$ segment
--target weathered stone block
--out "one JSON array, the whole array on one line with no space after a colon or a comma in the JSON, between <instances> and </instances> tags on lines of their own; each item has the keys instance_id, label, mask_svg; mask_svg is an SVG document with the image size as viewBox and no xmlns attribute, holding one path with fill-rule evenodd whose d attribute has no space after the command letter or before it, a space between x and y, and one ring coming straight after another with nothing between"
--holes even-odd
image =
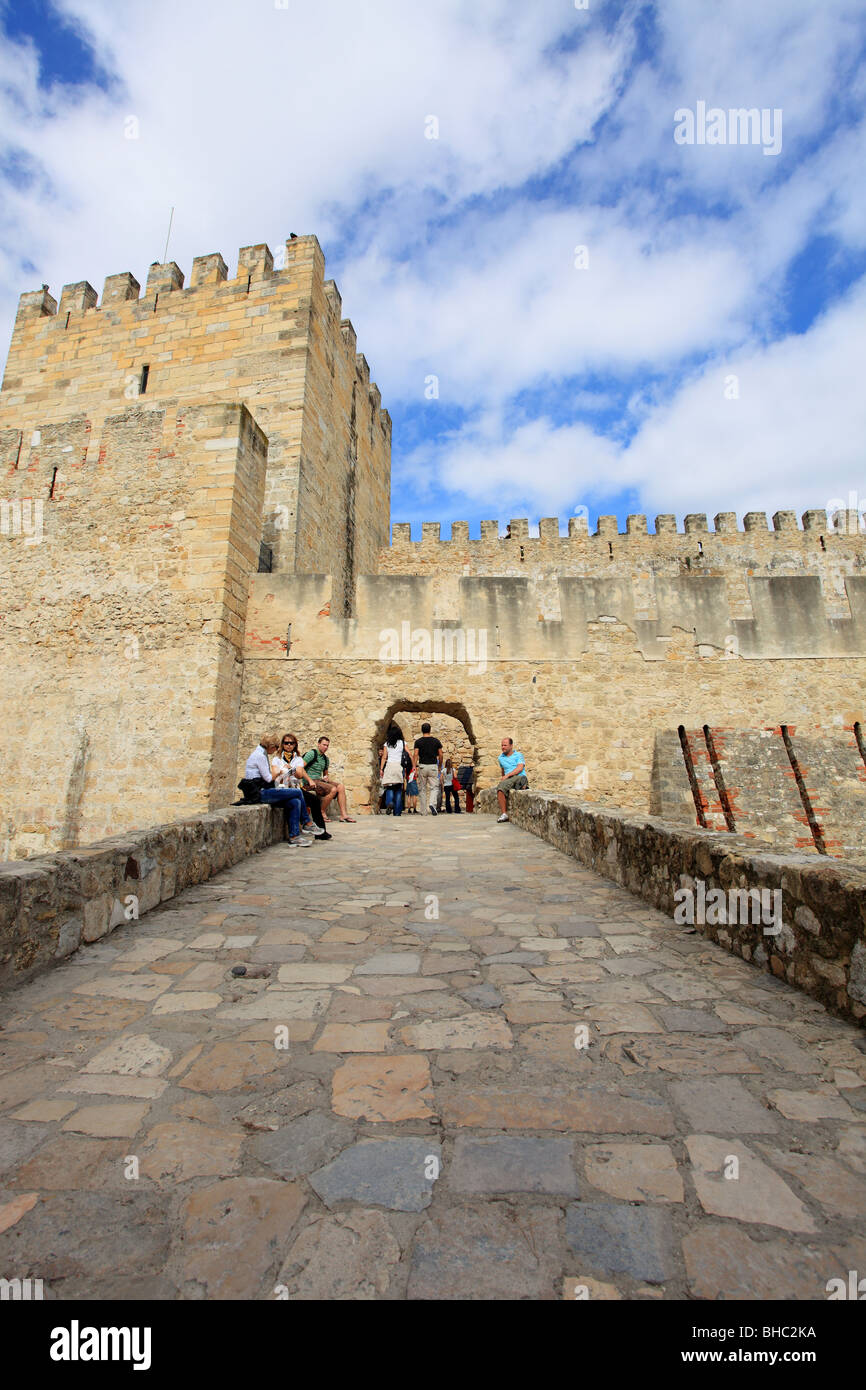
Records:
<instances>
[{"instance_id":1,"label":"weathered stone block","mask_svg":"<svg viewBox=\"0 0 866 1390\"><path fill-rule=\"evenodd\" d=\"M566 1239L573 1253L586 1265L603 1273L624 1273L651 1283L663 1283L672 1277L675 1271L672 1230L668 1213L657 1208L639 1207L607 1202L585 1202L568 1207L566 1223Z\"/></svg>"},{"instance_id":2,"label":"weathered stone block","mask_svg":"<svg viewBox=\"0 0 866 1390\"><path fill-rule=\"evenodd\" d=\"M83 935L84 924L81 918L71 918L61 923L58 934L55 957L61 959L73 953L79 946Z\"/></svg>"}]
</instances>

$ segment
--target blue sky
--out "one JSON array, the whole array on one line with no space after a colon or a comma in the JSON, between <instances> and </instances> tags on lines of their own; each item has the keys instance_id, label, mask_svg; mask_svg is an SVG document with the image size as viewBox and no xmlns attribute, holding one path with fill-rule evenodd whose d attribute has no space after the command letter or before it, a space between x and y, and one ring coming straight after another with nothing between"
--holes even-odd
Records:
<instances>
[{"instance_id":1,"label":"blue sky","mask_svg":"<svg viewBox=\"0 0 866 1390\"><path fill-rule=\"evenodd\" d=\"M565 0L443 0L430 7L389 0L306 6L294 0L149 0L0 0L0 351L5 351L19 291L131 271L141 280L163 247L170 206L176 207L170 254L188 274L193 256L220 249L233 269L238 246L267 239L273 250L292 232L316 232L393 421L393 520L468 519L557 516L646 513L807 508L855 496L866 508L866 395L861 384L866 310L865 11L861 0L720 0L591 0L584 11ZM723 112L722 141L678 143L674 128L701 105ZM736 141L727 112L741 108L767 113L757 144ZM125 138L133 114L139 138Z\"/></svg>"}]
</instances>

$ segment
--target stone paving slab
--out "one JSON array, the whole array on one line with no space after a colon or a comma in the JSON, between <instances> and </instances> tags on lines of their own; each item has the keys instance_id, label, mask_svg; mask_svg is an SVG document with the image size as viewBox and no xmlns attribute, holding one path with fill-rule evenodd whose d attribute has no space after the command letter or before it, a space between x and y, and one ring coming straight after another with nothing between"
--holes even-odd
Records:
<instances>
[{"instance_id":1,"label":"stone paving slab","mask_svg":"<svg viewBox=\"0 0 866 1390\"><path fill-rule=\"evenodd\" d=\"M0 1277L43 1278L48 1297L79 1299L562 1299L580 1285L597 1299L824 1299L828 1281L866 1267L866 1042L862 1031L829 1016L812 1000L681 927L536 838L478 815L460 818L375 818L334 828L334 840L301 854L278 844L184 894L0 997Z\"/></svg>"}]
</instances>

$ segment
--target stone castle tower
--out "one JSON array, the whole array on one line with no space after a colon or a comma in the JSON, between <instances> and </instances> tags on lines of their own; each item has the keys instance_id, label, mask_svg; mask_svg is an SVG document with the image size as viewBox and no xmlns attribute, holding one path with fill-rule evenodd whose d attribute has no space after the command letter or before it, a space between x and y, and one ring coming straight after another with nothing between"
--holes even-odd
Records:
<instances>
[{"instance_id":1,"label":"stone castle tower","mask_svg":"<svg viewBox=\"0 0 866 1390\"><path fill-rule=\"evenodd\" d=\"M3 473L0 584L5 619L3 761L8 773L3 798L0 859L73 843L234 800L245 622L250 575L264 565L275 574L331 573L335 613L350 613L358 570L372 570L389 531L390 423L333 283L324 280L324 258L315 236L289 239L279 271L264 244L241 249L234 279L220 254L196 258L189 288L175 263L151 266L144 295L130 273L108 276L101 299L86 281L64 287L58 306L46 288L22 295L0 396L0 457ZM34 774L34 742L47 745L37 759L49 775Z\"/></svg>"},{"instance_id":2,"label":"stone castle tower","mask_svg":"<svg viewBox=\"0 0 866 1390\"><path fill-rule=\"evenodd\" d=\"M439 524L424 524L420 541L398 524L389 543L391 425L314 237L290 238L278 269L264 244L241 249L234 279L218 253L195 259L189 288L176 264L152 265L144 292L130 273L108 276L100 302L87 281L65 286L58 306L46 288L22 295L0 399L0 600L4 617L0 858L21 858L232 802L243 759L264 727L294 730L308 746L323 731L356 810L375 801L375 751L389 717L431 713L462 727L483 785L493 780L501 735L513 734L527 760L533 785L813 851L857 857L866 821L866 751L861 730L866 654L866 540L857 514L795 513L733 515L689 516L681 533L674 517L629 517L625 534L606 516L591 535L584 518L542 519L535 537L525 520L483 522L477 539L461 521L441 540Z\"/></svg>"}]
</instances>

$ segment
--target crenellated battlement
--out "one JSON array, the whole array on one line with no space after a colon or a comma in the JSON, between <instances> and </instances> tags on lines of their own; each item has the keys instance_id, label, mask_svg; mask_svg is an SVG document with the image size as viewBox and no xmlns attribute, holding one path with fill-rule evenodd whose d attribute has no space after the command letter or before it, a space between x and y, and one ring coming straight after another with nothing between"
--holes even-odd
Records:
<instances>
[{"instance_id":1,"label":"crenellated battlement","mask_svg":"<svg viewBox=\"0 0 866 1390\"><path fill-rule=\"evenodd\" d=\"M531 529L527 518L514 518L504 531L496 520L482 520L474 536L467 521L452 522L449 537L443 537L439 523L422 522L420 538L406 522L393 527L391 543L379 551L377 566L379 574L431 576L447 587L449 576L524 577L540 584L539 613L548 616L558 610L553 587L556 577L588 577L634 583L642 596L636 604L638 611L652 611L650 576L720 576L728 587L730 603L745 617L750 608L746 587L750 575L818 576L824 586L831 610L843 615L846 577L866 573L866 531L856 510L842 510L829 517L825 507L804 511L801 525L794 510L777 510L769 522L766 512L748 512L740 521L734 512L717 513L711 530L705 514L687 514L680 525L673 513L655 516L652 531L644 514L630 514L622 531L616 516L600 515L591 527L586 515L571 516L564 525L555 517L543 518Z\"/></svg>"},{"instance_id":2,"label":"crenellated battlement","mask_svg":"<svg viewBox=\"0 0 866 1390\"><path fill-rule=\"evenodd\" d=\"M0 428L30 433L84 417L92 423L92 448L98 450L104 422L138 402L145 409L231 399L247 407L268 441L268 467L261 530L262 562L279 572L333 569L346 606L350 605L355 573L375 570L378 552L388 539L391 421L333 280L326 279L325 258L316 236L290 236L276 257L265 242L240 247L233 270L219 251L195 257L189 274L175 261L152 264L140 280L129 270L106 276L101 297L87 279L64 285L57 301L48 286L22 293L0 395Z\"/></svg>"},{"instance_id":3,"label":"crenellated battlement","mask_svg":"<svg viewBox=\"0 0 866 1390\"><path fill-rule=\"evenodd\" d=\"M569 516L564 533L559 518L541 518L536 533L531 534L529 519L512 519L503 533L497 520L481 520L479 536L470 536L469 522L452 521L450 537L442 537L440 522L422 522L420 539L413 539L411 523L395 523L392 527L391 550L404 550L411 546L448 545L506 545L514 541L535 546L577 540L623 541L633 537L652 540L672 537L753 538L793 533L814 538L860 538L866 545L866 519L855 510L841 509L829 516L827 510L815 508L803 512L800 525L795 510L781 510L774 513L771 526L766 512L747 512L740 527L736 512L716 513L711 530L706 514L686 514L681 530L674 514L661 514L654 518L654 530L650 531L646 514L632 514L627 517L625 531L620 531L617 516L600 515L592 532L585 516Z\"/></svg>"},{"instance_id":4,"label":"crenellated battlement","mask_svg":"<svg viewBox=\"0 0 866 1390\"><path fill-rule=\"evenodd\" d=\"M202 312L204 299L214 294L223 300L227 312L256 288L272 296L284 289L291 291L298 287L300 269L312 262L317 283L329 307L348 360L368 398L371 410L389 437L392 424L363 354L358 354L355 331L350 321L341 319L342 298L334 280L324 281L324 258L316 236L289 237L280 253L278 265L268 245L263 243L239 248L235 276L230 276L227 262L219 251L194 258L188 286L183 269L175 262L153 263L148 269L144 292L138 279L129 271L106 276L101 297L87 279L62 286L59 304L47 285L20 295L9 362L31 341L33 327L39 325L41 350L45 351L44 332L52 330L63 335L98 332L103 315L113 329L128 321L130 327L146 315L184 314L196 319ZM6 371L14 388L16 374Z\"/></svg>"}]
</instances>

